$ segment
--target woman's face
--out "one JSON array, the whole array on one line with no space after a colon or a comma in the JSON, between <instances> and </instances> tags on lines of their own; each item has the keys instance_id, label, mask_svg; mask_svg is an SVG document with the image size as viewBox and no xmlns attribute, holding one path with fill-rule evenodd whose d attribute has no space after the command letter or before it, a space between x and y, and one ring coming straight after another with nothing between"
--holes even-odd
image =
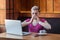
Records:
<instances>
[{"instance_id":1,"label":"woman's face","mask_svg":"<svg viewBox=\"0 0 60 40\"><path fill-rule=\"evenodd\" d=\"M39 16L39 11L37 10L32 10L32 11L31 15L34 16L32 15L36 16Z\"/></svg>"}]
</instances>

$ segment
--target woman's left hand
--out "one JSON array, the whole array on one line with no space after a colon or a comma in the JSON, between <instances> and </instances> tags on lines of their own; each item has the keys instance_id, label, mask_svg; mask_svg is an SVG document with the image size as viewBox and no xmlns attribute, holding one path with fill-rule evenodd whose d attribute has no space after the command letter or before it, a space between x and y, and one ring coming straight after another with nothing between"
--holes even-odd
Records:
<instances>
[{"instance_id":1,"label":"woman's left hand","mask_svg":"<svg viewBox=\"0 0 60 40\"><path fill-rule=\"evenodd\" d=\"M35 18L37 18L37 22L41 21L40 20L38 16Z\"/></svg>"}]
</instances>

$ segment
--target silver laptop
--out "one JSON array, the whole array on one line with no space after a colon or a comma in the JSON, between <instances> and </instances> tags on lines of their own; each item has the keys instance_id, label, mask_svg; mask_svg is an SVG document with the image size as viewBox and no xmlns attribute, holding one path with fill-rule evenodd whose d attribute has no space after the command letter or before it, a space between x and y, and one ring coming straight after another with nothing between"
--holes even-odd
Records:
<instances>
[{"instance_id":1,"label":"silver laptop","mask_svg":"<svg viewBox=\"0 0 60 40\"><path fill-rule=\"evenodd\" d=\"M31 34L28 32L22 32L22 30L21 21L19 20L12 20L6 19L5 21L6 33L17 35L24 35Z\"/></svg>"}]
</instances>

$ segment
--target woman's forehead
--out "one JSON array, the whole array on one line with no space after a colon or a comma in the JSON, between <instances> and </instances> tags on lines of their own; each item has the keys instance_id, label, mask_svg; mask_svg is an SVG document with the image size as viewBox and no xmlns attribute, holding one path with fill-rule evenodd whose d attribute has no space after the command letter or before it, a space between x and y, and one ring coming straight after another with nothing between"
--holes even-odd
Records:
<instances>
[{"instance_id":1,"label":"woman's forehead","mask_svg":"<svg viewBox=\"0 0 60 40\"><path fill-rule=\"evenodd\" d=\"M33 13L34 12L40 12L37 10L32 10L31 12Z\"/></svg>"}]
</instances>

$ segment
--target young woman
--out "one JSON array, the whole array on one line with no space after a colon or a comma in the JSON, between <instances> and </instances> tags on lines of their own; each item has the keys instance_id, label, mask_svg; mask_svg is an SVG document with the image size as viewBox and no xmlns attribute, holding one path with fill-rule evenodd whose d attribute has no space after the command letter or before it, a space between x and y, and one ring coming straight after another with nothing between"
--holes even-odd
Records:
<instances>
[{"instance_id":1,"label":"young woman","mask_svg":"<svg viewBox=\"0 0 60 40\"><path fill-rule=\"evenodd\" d=\"M29 32L33 32L37 33L41 30L45 29L49 29L47 30L51 29L51 25L43 18L39 18L39 13L40 15L39 11L39 7L37 6L33 6L31 9L31 18L30 19L26 19L26 20L22 22L22 26L24 27L24 26L28 25Z\"/></svg>"}]
</instances>

